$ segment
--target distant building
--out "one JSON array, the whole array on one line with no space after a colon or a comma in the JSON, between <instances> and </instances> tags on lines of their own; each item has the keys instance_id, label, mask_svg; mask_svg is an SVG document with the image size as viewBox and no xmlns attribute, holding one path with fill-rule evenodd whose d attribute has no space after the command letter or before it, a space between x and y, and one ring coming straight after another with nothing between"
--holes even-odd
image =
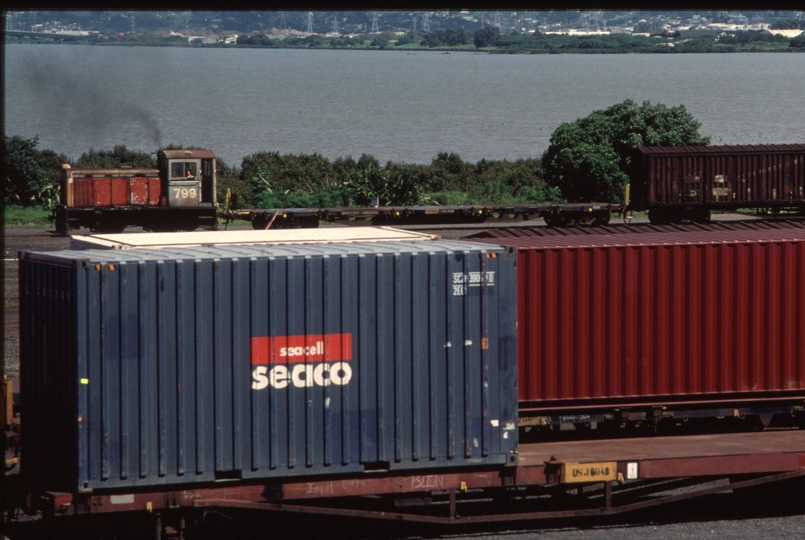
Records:
<instances>
[{"instance_id":1,"label":"distant building","mask_svg":"<svg viewBox=\"0 0 805 540\"><path fill-rule=\"evenodd\" d=\"M789 39L796 37L805 32L804 30L798 29L770 29L766 31L773 35L781 35Z\"/></svg>"}]
</instances>

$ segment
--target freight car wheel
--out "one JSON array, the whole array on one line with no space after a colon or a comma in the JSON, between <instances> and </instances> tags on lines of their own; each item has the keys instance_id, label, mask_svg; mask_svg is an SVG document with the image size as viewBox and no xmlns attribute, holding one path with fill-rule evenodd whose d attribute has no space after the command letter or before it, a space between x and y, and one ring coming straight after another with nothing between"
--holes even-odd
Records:
<instances>
[{"instance_id":1,"label":"freight car wheel","mask_svg":"<svg viewBox=\"0 0 805 540\"><path fill-rule=\"evenodd\" d=\"M121 233L125 230L126 226L124 225L114 223L96 222L94 226L91 227L91 231L102 234L117 234Z\"/></svg>"},{"instance_id":2,"label":"freight car wheel","mask_svg":"<svg viewBox=\"0 0 805 540\"><path fill-rule=\"evenodd\" d=\"M190 218L186 218L181 221L177 227L178 230L187 231L195 231L199 227L199 223L198 218L194 217Z\"/></svg>"},{"instance_id":3,"label":"freight car wheel","mask_svg":"<svg viewBox=\"0 0 805 540\"><path fill-rule=\"evenodd\" d=\"M255 230L265 230L270 223L270 219L266 217L262 216L254 216L251 222L252 228Z\"/></svg>"},{"instance_id":4,"label":"freight car wheel","mask_svg":"<svg viewBox=\"0 0 805 540\"><path fill-rule=\"evenodd\" d=\"M648 212L648 216L649 222L653 225L664 225L669 223L670 217L669 213L666 209L658 208L651 208Z\"/></svg>"},{"instance_id":5,"label":"freight car wheel","mask_svg":"<svg viewBox=\"0 0 805 540\"><path fill-rule=\"evenodd\" d=\"M696 223L705 224L710 223L711 219L711 213L709 209L696 209L694 212L693 218L692 220Z\"/></svg>"}]
</instances>

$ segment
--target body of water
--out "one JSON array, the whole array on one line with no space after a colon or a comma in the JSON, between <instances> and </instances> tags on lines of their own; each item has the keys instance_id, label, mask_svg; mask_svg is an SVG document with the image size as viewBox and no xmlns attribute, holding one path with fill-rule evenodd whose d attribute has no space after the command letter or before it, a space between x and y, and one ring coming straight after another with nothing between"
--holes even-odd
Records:
<instances>
[{"instance_id":1,"label":"body of water","mask_svg":"<svg viewBox=\"0 0 805 540\"><path fill-rule=\"evenodd\" d=\"M263 150L284 153L318 153L330 158L371 154L382 162L428 163L440 152L455 152L466 161L539 157L547 149L551 133L559 126L628 99L683 106L703 124L699 132L712 138L712 144L805 143L803 89L805 85L805 55L776 53L618 55L492 55L481 53L380 51L168 48L66 45L7 45L5 49L5 134L40 137L40 146L77 158L90 148L110 149L117 144L148 152L171 143L210 148L230 164L239 165L243 157Z\"/></svg>"}]
</instances>

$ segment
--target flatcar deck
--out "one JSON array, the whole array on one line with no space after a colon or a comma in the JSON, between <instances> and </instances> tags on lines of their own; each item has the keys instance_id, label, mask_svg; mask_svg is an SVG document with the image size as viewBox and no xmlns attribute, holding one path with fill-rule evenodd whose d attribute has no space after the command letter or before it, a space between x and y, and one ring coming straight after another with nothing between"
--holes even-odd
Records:
<instances>
[{"instance_id":1,"label":"flatcar deck","mask_svg":"<svg viewBox=\"0 0 805 540\"><path fill-rule=\"evenodd\" d=\"M82 494L52 493L44 499L46 512L51 515L170 509L182 507L201 508L229 507L442 523L507 521L621 513L698 496L782 481L805 476L805 430L783 430L750 433L532 443L520 445L519 465L500 468L450 470L441 475L437 470L429 474L381 472L377 471L349 477L306 478L248 485L226 482L214 487L163 492L92 493ZM497 500L492 512L478 512L478 499ZM376 509L377 497L394 503L388 508ZM501 497L508 502L501 509ZM365 496L373 496L369 505Z\"/></svg>"}]
</instances>

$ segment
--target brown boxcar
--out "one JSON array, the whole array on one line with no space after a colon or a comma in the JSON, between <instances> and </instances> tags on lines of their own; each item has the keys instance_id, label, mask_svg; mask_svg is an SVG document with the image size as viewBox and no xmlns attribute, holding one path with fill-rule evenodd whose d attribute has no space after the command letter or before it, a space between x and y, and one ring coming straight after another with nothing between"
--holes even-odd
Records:
<instances>
[{"instance_id":1,"label":"brown boxcar","mask_svg":"<svg viewBox=\"0 0 805 540\"><path fill-rule=\"evenodd\" d=\"M518 386L521 415L531 410L553 411L561 414L650 403L680 408L720 406L730 408L755 403L801 403L805 397L805 250L805 233L802 229L682 233L478 239L518 249Z\"/></svg>"},{"instance_id":2,"label":"brown boxcar","mask_svg":"<svg viewBox=\"0 0 805 540\"><path fill-rule=\"evenodd\" d=\"M740 208L805 209L805 143L776 145L648 147L639 147L633 158L634 169L631 185L631 207L636 210L648 210L652 222L664 222L687 218L697 221L706 221L710 210L728 210Z\"/></svg>"}]
</instances>

